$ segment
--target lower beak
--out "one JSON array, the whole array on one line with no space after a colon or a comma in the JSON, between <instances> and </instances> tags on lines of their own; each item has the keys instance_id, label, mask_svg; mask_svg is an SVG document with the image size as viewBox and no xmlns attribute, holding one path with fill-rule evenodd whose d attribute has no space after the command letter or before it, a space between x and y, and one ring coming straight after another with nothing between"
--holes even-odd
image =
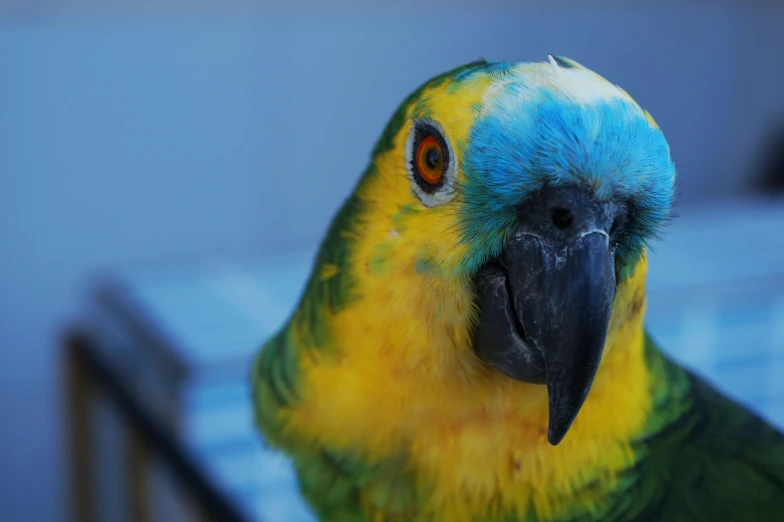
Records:
<instances>
[{"instance_id":1,"label":"lower beak","mask_svg":"<svg viewBox=\"0 0 784 522\"><path fill-rule=\"evenodd\" d=\"M508 376L522 381L547 385L549 409L548 441L553 445L560 443L573 423L589 392L600 363L606 339L615 289L614 259L607 232L589 214L573 233L554 240L541 230L521 230L506 245L499 265L483 269L477 278L481 320L475 335L475 349L479 357Z\"/></svg>"}]
</instances>

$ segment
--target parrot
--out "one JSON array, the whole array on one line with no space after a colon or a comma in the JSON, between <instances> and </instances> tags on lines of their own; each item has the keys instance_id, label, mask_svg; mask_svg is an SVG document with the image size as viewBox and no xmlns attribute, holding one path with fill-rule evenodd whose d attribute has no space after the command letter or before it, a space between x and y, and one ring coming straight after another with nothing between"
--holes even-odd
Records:
<instances>
[{"instance_id":1,"label":"parrot","mask_svg":"<svg viewBox=\"0 0 784 522\"><path fill-rule=\"evenodd\" d=\"M472 61L425 82L399 105L373 148L368 166L329 223L295 307L282 326L255 352L249 372L254 424L264 444L291 459L299 493L317 519L325 521L557 521L784 521L784 437L771 421L741 404L658 347L645 321L647 250L674 217L676 171L669 145L656 121L625 90L568 57L549 55L543 61Z\"/></svg>"}]
</instances>

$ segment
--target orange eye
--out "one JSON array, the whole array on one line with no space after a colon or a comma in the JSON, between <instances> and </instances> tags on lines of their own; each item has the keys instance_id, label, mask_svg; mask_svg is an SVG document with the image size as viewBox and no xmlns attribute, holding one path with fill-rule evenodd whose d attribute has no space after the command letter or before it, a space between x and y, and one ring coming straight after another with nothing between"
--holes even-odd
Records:
<instances>
[{"instance_id":1,"label":"orange eye","mask_svg":"<svg viewBox=\"0 0 784 522\"><path fill-rule=\"evenodd\" d=\"M423 180L430 185L437 185L442 179L444 168L441 146L438 141L434 136L426 136L421 141L418 146L416 154L416 165L418 172Z\"/></svg>"},{"instance_id":2,"label":"orange eye","mask_svg":"<svg viewBox=\"0 0 784 522\"><path fill-rule=\"evenodd\" d=\"M438 123L432 120L414 120L408 140L405 145L405 155L406 169L413 193L425 207L435 207L446 204L453 199L456 193L455 187L457 171L457 166L450 143L446 138Z\"/></svg>"}]
</instances>

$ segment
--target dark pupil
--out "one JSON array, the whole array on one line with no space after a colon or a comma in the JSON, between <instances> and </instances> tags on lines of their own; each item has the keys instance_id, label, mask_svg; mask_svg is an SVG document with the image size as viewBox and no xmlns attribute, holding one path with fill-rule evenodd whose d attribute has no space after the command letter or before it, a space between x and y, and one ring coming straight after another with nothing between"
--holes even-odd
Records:
<instances>
[{"instance_id":1,"label":"dark pupil","mask_svg":"<svg viewBox=\"0 0 784 522\"><path fill-rule=\"evenodd\" d=\"M426 164L429 169L435 169L439 165L440 161L440 152L437 148L432 148L426 152L425 160Z\"/></svg>"}]
</instances>

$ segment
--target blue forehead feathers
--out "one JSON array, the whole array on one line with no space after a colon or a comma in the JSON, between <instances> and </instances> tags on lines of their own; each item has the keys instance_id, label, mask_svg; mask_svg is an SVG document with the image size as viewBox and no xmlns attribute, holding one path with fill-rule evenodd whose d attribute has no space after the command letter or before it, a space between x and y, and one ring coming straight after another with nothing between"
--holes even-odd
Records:
<instances>
[{"instance_id":1,"label":"blue forehead feathers","mask_svg":"<svg viewBox=\"0 0 784 522\"><path fill-rule=\"evenodd\" d=\"M666 140L659 129L651 125L639 107L623 98L601 99L585 104L543 88L524 103L497 103L518 94L519 84L512 83L474 124L463 152L463 229L465 238L484 254L474 262L482 263L485 256L497 255L515 219L515 208L531 194L545 185L580 185L590 187L600 199L623 198L634 210L634 232L618 249L619 257L635 262L645 242L667 216L673 199L675 172Z\"/></svg>"}]
</instances>

